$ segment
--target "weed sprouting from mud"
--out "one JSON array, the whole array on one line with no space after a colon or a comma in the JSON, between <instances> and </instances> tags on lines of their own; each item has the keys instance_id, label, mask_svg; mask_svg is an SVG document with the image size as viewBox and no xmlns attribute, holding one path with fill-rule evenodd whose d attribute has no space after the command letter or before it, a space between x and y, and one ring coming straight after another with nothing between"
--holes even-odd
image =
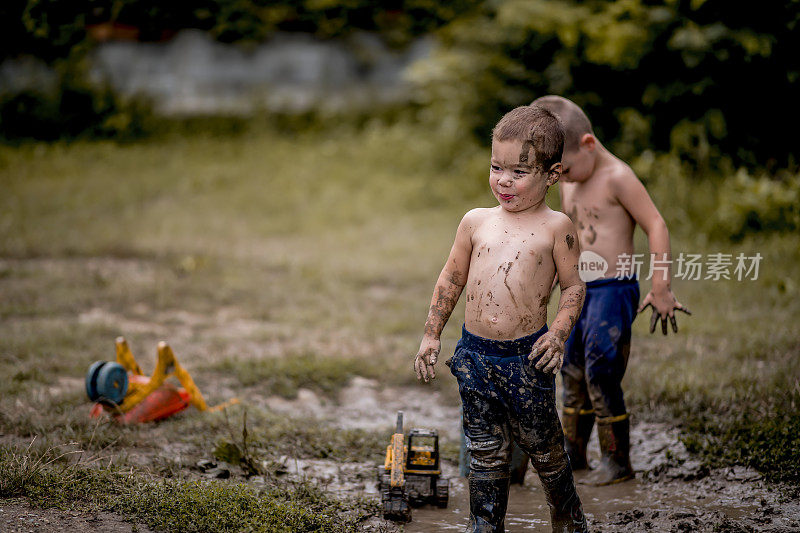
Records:
<instances>
[{"instance_id":1,"label":"weed sprouting from mud","mask_svg":"<svg viewBox=\"0 0 800 533\"><path fill-rule=\"evenodd\" d=\"M264 469L261 465L261 463L254 455L252 448L249 444L248 440L249 434L247 427L247 410L245 409L242 415L242 420L241 441L238 440L227 416L227 412L224 412L225 416L225 424L228 430L230 436L230 440L220 439L217 444L213 454L217 459L241 467L247 477L264 473Z\"/></svg>"}]
</instances>

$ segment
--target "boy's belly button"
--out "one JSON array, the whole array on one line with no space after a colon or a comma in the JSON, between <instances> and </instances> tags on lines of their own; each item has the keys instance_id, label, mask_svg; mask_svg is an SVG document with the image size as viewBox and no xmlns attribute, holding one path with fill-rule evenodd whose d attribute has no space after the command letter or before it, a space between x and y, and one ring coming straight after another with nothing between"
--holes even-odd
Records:
<instances>
[{"instance_id":1,"label":"boy's belly button","mask_svg":"<svg viewBox=\"0 0 800 533\"><path fill-rule=\"evenodd\" d=\"M490 320L493 323L497 323L498 321L498 317L496 316L492 316Z\"/></svg>"}]
</instances>

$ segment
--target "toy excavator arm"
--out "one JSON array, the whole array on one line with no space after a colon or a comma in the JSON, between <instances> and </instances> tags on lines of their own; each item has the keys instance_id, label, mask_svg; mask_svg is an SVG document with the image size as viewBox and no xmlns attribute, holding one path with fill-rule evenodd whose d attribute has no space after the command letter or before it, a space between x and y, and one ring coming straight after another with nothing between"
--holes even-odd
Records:
<instances>
[{"instance_id":1,"label":"toy excavator arm","mask_svg":"<svg viewBox=\"0 0 800 533\"><path fill-rule=\"evenodd\" d=\"M190 395L190 403L196 407L199 411L206 411L208 407L199 389L195 384L191 376L178 362L168 344L162 341L158 346L158 356L159 362L158 369L160 369L163 360L168 366L165 370L166 373L171 368L174 375L179 381Z\"/></svg>"},{"instance_id":2,"label":"toy excavator arm","mask_svg":"<svg viewBox=\"0 0 800 533\"><path fill-rule=\"evenodd\" d=\"M403 425L403 414L401 410L397 416L397 423L396 432L392 435L391 454L391 468L390 481L391 487L401 487L405 485L404 472L404 465L406 452L404 444Z\"/></svg>"},{"instance_id":3,"label":"toy excavator arm","mask_svg":"<svg viewBox=\"0 0 800 533\"><path fill-rule=\"evenodd\" d=\"M158 344L156 367L151 377L147 378L136 361L124 337L117 337L116 342L116 356L117 362L133 375L129 382L127 395L117 409L124 414L132 409L149 395L161 387L170 376L175 376L188 394L188 401L200 411L217 411L240 402L235 398L216 406L209 408L199 390L188 371L180 365L169 345L163 341Z\"/></svg>"}]
</instances>

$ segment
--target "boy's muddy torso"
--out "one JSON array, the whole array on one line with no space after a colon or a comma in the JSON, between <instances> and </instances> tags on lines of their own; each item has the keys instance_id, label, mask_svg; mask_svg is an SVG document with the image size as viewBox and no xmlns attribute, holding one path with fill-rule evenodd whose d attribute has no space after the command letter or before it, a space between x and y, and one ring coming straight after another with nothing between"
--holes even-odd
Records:
<instances>
[{"instance_id":1,"label":"boy's muddy torso","mask_svg":"<svg viewBox=\"0 0 800 533\"><path fill-rule=\"evenodd\" d=\"M464 291L466 307L465 320L467 329L477 335L495 339L512 339L524 336L540 329L547 319L547 305L550 289L555 273L552 230L546 226L546 216L513 218L498 208L483 210L480 221L473 234L468 280Z\"/></svg>"}]
</instances>

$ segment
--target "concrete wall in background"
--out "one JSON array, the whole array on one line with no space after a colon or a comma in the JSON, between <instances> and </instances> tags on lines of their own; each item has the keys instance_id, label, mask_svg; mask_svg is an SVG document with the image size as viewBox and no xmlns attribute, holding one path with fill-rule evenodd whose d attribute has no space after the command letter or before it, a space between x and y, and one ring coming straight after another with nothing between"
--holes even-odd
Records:
<instances>
[{"instance_id":1,"label":"concrete wall in background","mask_svg":"<svg viewBox=\"0 0 800 533\"><path fill-rule=\"evenodd\" d=\"M304 34L278 34L265 43L247 47L216 42L203 32L186 29L170 41L161 43L109 42L98 45L90 56L90 77L98 83L107 82L123 96L141 95L150 100L156 112L167 115L229 114L242 115L261 110L293 112L366 108L379 104L402 101L410 98L409 85L404 78L407 67L414 61L429 54L433 43L430 38L419 39L403 50L390 50L376 35L361 33L344 40L321 41ZM31 57L5 61L0 67L0 93L13 93L26 88L46 92L54 87L58 76L48 67Z\"/></svg>"},{"instance_id":2,"label":"concrete wall in background","mask_svg":"<svg viewBox=\"0 0 800 533\"><path fill-rule=\"evenodd\" d=\"M403 51L389 51L378 37L370 34L359 34L345 41L320 41L304 34L278 34L266 43L249 48L216 42L200 31L184 31L167 43L112 42L101 45L93 52L92 75L97 80L105 79L119 92L126 95L141 94L151 99L157 111L170 115L213 114L246 114L259 109L295 112L317 109L335 110L403 100L408 97L408 87L403 78L405 70L412 61L428 54L431 47L430 40L419 40Z\"/></svg>"}]
</instances>

